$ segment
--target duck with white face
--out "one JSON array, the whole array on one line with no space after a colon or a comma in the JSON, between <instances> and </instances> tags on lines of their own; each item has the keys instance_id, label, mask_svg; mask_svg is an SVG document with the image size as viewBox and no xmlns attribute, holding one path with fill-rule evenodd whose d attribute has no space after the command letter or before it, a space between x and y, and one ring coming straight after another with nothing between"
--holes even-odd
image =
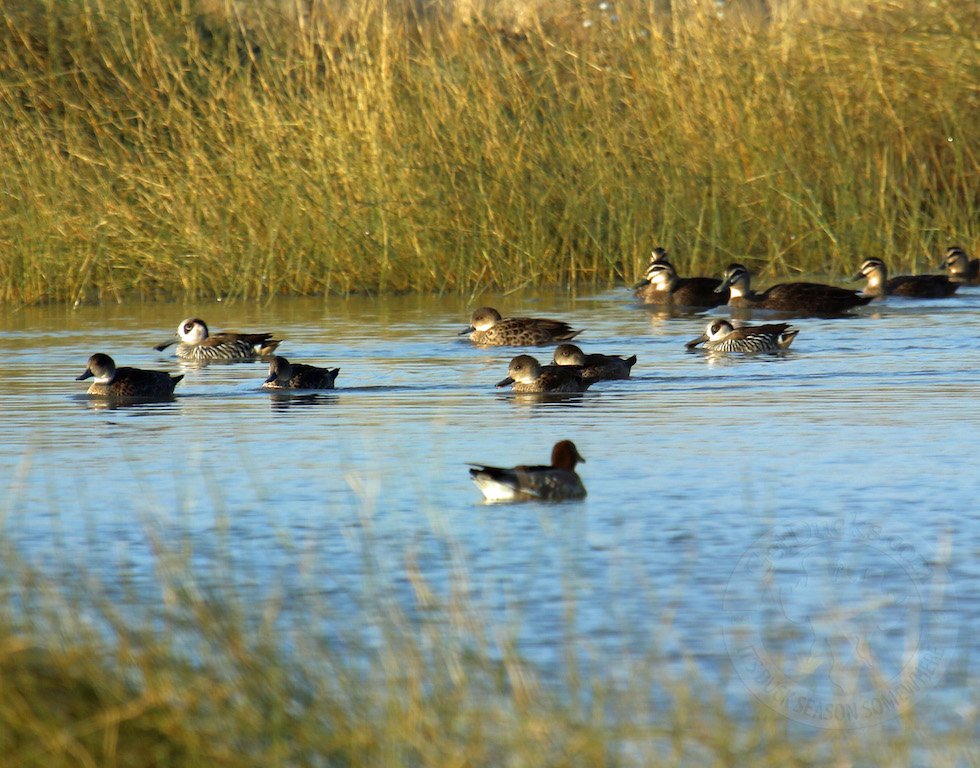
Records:
<instances>
[{"instance_id":1,"label":"duck with white face","mask_svg":"<svg viewBox=\"0 0 980 768\"><path fill-rule=\"evenodd\" d=\"M869 258L862 263L859 272L854 276L853 281L866 280L864 294L872 298L881 298L892 295L919 299L952 297L960 285L945 275L903 275L890 278L884 261L879 258Z\"/></svg>"},{"instance_id":2,"label":"duck with white face","mask_svg":"<svg viewBox=\"0 0 980 768\"><path fill-rule=\"evenodd\" d=\"M211 334L205 322L198 318L187 318L178 325L175 337L153 347L158 351L162 351L177 341L176 357L186 360L235 362L252 361L271 356L282 340L272 339L273 333L249 333L227 332Z\"/></svg>"},{"instance_id":3,"label":"duck with white face","mask_svg":"<svg viewBox=\"0 0 980 768\"><path fill-rule=\"evenodd\" d=\"M701 344L705 350L720 352L737 352L753 354L764 353L777 353L788 349L800 331L792 328L787 323L734 327L730 321L722 319L708 321L704 334L686 343L687 349L693 349Z\"/></svg>"}]
</instances>

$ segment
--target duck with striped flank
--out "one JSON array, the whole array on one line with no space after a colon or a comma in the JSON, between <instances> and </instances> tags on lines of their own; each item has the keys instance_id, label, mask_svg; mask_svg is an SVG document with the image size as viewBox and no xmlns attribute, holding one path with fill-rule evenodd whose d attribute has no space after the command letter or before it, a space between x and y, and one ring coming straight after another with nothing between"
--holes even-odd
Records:
<instances>
[{"instance_id":1,"label":"duck with striped flank","mask_svg":"<svg viewBox=\"0 0 980 768\"><path fill-rule=\"evenodd\" d=\"M179 359L204 362L211 361L238 362L250 361L271 356L282 340L273 339L271 333L250 333L224 332L211 335L205 322L197 318L187 318L178 325L175 337L154 347L157 351L162 351L179 339L175 354Z\"/></svg>"},{"instance_id":2,"label":"duck with striped flank","mask_svg":"<svg viewBox=\"0 0 980 768\"><path fill-rule=\"evenodd\" d=\"M75 379L81 381L90 378L95 378L87 393L92 396L123 399L168 399L173 396L176 384L183 379L183 375L174 376L165 372L127 367L117 367L111 356L101 353L95 353L88 359L86 371Z\"/></svg>"},{"instance_id":3,"label":"duck with striped flank","mask_svg":"<svg viewBox=\"0 0 980 768\"><path fill-rule=\"evenodd\" d=\"M719 319L708 322L705 333L685 344L688 349L693 349L702 343L705 350L723 352L766 353L775 353L788 349L800 331L792 328L786 323L734 327L729 320Z\"/></svg>"},{"instance_id":4,"label":"duck with striped flank","mask_svg":"<svg viewBox=\"0 0 980 768\"><path fill-rule=\"evenodd\" d=\"M959 283L980 283L980 258L971 258L965 250L958 246L951 246L947 249L941 268L945 268L950 279Z\"/></svg>"},{"instance_id":5,"label":"duck with striped flank","mask_svg":"<svg viewBox=\"0 0 980 768\"><path fill-rule=\"evenodd\" d=\"M960 285L945 275L903 275L889 278L887 267L881 258L870 258L863 262L858 273L853 277L854 282L863 279L868 280L863 293L870 298L881 298L888 295L902 296L908 298L946 298L952 296Z\"/></svg>"},{"instance_id":6,"label":"duck with striped flank","mask_svg":"<svg viewBox=\"0 0 980 768\"><path fill-rule=\"evenodd\" d=\"M871 297L862 295L855 291L819 283L801 282L785 283L772 286L760 294L751 290L749 271L743 264L732 263L726 270L723 281L718 291L728 288L730 292L729 306L735 308L745 308L818 315L840 315L871 301Z\"/></svg>"},{"instance_id":7,"label":"duck with striped flank","mask_svg":"<svg viewBox=\"0 0 980 768\"><path fill-rule=\"evenodd\" d=\"M339 368L328 369L300 363L292 363L284 357L275 355L270 362L268 376L262 385L263 388L274 389L334 389L334 384L339 372Z\"/></svg>"},{"instance_id":8,"label":"duck with striped flank","mask_svg":"<svg viewBox=\"0 0 980 768\"><path fill-rule=\"evenodd\" d=\"M538 346L571 340L582 331L574 330L565 322L541 318L517 317L503 318L497 310L491 307L480 307L472 313L470 326L460 332L460 336L467 335L474 344L481 346Z\"/></svg>"},{"instance_id":9,"label":"duck with striped flank","mask_svg":"<svg viewBox=\"0 0 980 768\"><path fill-rule=\"evenodd\" d=\"M519 355L511 360L508 369L508 376L496 384L497 389L511 385L514 393L583 393L595 380L583 378L583 369L577 366L555 365L541 366L537 359L528 355Z\"/></svg>"},{"instance_id":10,"label":"duck with striped flank","mask_svg":"<svg viewBox=\"0 0 980 768\"><path fill-rule=\"evenodd\" d=\"M565 343L556 347L552 365L561 366L575 366L581 369L581 375L584 380L617 380L629 378L632 366L636 363L637 359L636 355L626 357L594 353L586 354L576 345Z\"/></svg>"},{"instance_id":11,"label":"duck with striped flank","mask_svg":"<svg viewBox=\"0 0 980 768\"><path fill-rule=\"evenodd\" d=\"M470 474L473 481L481 491L487 501L502 502L535 500L552 501L576 500L584 498L587 492L575 469L577 462L585 462L572 441L562 440L553 446L550 465L528 466L521 465L511 468L502 468L480 464L471 464Z\"/></svg>"}]
</instances>

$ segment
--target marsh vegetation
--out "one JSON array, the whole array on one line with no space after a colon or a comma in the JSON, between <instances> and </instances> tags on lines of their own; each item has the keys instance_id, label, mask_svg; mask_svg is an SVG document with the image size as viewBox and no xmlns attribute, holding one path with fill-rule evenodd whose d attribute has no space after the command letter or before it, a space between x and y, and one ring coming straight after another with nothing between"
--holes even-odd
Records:
<instances>
[{"instance_id":1,"label":"marsh vegetation","mask_svg":"<svg viewBox=\"0 0 980 768\"><path fill-rule=\"evenodd\" d=\"M959 0L772 3L768 17L732 3L467 4L415 7L398 2L241 4L173 0L11 1L4 4L0 29L0 222L0 299L14 302L110 300L176 296L206 298L361 292L471 291L532 285L604 285L638 276L653 245L668 246L683 269L713 274L735 257L767 276L803 271L843 276L869 255L885 255L896 269L932 269L950 241L978 241L974 12Z\"/></svg>"}]
</instances>

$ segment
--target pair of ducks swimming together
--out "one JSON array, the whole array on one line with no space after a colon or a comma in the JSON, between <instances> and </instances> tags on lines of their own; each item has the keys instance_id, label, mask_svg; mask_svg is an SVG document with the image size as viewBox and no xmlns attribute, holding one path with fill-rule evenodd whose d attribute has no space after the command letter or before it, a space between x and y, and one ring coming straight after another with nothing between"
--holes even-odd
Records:
<instances>
[{"instance_id":1,"label":"pair of ducks swimming together","mask_svg":"<svg viewBox=\"0 0 980 768\"><path fill-rule=\"evenodd\" d=\"M271 333L242 333L228 332L211 335L204 321L190 317L179 324L175 338L153 347L161 352L179 339L176 355L179 359L202 362L246 362L262 359L269 359L269 373L261 387L271 389L333 389L340 368L326 368L291 362L285 357L272 355L282 340L273 339ZM176 385L185 377L164 372L128 367L118 367L109 355L98 353L89 358L87 368L76 380L94 379L87 393L94 396L122 399L156 399L173 397Z\"/></svg>"},{"instance_id":2,"label":"pair of ducks swimming together","mask_svg":"<svg viewBox=\"0 0 980 768\"><path fill-rule=\"evenodd\" d=\"M943 298L954 295L960 284L980 281L980 259L971 259L960 246L950 246L942 264L947 270L947 275L905 275L889 278L886 264L879 257L865 260L853 280L867 280L863 293L820 283L800 282L777 284L760 293L751 290L749 271L741 264L730 264L722 278L698 277L683 278L678 275L665 250L661 248L655 249L643 279L635 287L635 294L643 303L703 308L727 305L731 307L828 315L842 314L876 299L891 295L912 298Z\"/></svg>"}]
</instances>

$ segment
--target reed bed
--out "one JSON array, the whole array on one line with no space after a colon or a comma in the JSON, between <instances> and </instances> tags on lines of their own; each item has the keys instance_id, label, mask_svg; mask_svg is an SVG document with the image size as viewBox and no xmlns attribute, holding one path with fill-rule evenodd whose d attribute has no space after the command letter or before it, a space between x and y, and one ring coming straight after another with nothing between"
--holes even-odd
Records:
<instances>
[{"instance_id":1,"label":"reed bed","mask_svg":"<svg viewBox=\"0 0 980 768\"><path fill-rule=\"evenodd\" d=\"M694 1L416 4L378 0L232 3L211 0L7 0L0 13L0 300L11 302L122 300L160 297L253 299L285 294L416 291L475 291L533 286L599 286L636 277L654 244L669 247L684 270L716 272L735 257L767 276L801 272L849 275L864 257L882 254L895 268L933 270L945 245L979 243L975 8L958 0L776 0L758 3Z\"/></svg>"},{"instance_id":2,"label":"reed bed","mask_svg":"<svg viewBox=\"0 0 980 768\"><path fill-rule=\"evenodd\" d=\"M243 583L228 562L217 562L209 575L189 561L190 546L168 551L157 542L156 584L102 583L82 565L47 563L45 574L25 564L6 546L0 586L0 743L6 768L77 766L262 766L430 767L573 766L735 766L742 768L867 765L957 767L976 759L972 721L947 726L941 717L909 707L896 720L869 727L830 731L802 727L761 703L747 709L728 704L722 690L699 679L695 662L680 665L661 656L652 638L649 651L610 668L591 657L589 639L574 636L575 611L568 610L569 629L559 668L543 672L517 651L518 624L491 623L468 599L464 576L449 591L430 584L408 556L398 577L413 587L407 600L375 572L367 579L359 613L340 616L325 590L279 591L259 601L235 585Z\"/></svg>"}]
</instances>

